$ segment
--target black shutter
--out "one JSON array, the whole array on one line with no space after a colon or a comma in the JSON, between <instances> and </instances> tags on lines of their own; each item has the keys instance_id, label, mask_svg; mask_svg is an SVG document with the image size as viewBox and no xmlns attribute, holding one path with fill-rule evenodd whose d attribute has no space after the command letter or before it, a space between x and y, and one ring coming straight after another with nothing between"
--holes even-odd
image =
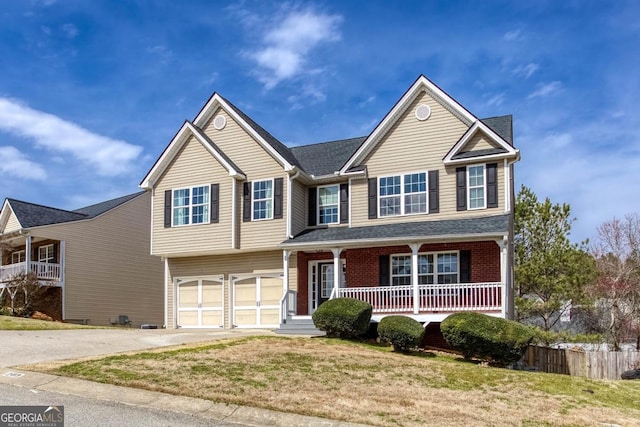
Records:
<instances>
[{"instance_id":1,"label":"black shutter","mask_svg":"<svg viewBox=\"0 0 640 427\"><path fill-rule=\"evenodd\" d=\"M494 208L498 207L497 176L497 163L486 164L487 182L487 208Z\"/></svg>"},{"instance_id":2,"label":"black shutter","mask_svg":"<svg viewBox=\"0 0 640 427\"><path fill-rule=\"evenodd\" d=\"M368 178L368 218L373 219L377 218L377 212L378 208L377 203L377 178Z\"/></svg>"},{"instance_id":3,"label":"black shutter","mask_svg":"<svg viewBox=\"0 0 640 427\"><path fill-rule=\"evenodd\" d=\"M349 203L348 184L340 184L340 223L343 224L348 223L349 219Z\"/></svg>"},{"instance_id":4,"label":"black shutter","mask_svg":"<svg viewBox=\"0 0 640 427\"><path fill-rule=\"evenodd\" d=\"M428 178L428 193L429 213L439 213L439 173L438 169L433 171L429 171Z\"/></svg>"},{"instance_id":5,"label":"black shutter","mask_svg":"<svg viewBox=\"0 0 640 427\"><path fill-rule=\"evenodd\" d=\"M461 250L460 253L460 283L471 283L471 250Z\"/></svg>"},{"instance_id":6,"label":"black shutter","mask_svg":"<svg viewBox=\"0 0 640 427\"><path fill-rule=\"evenodd\" d=\"M243 222L249 222L252 220L251 197L251 182L245 182L243 185Z\"/></svg>"},{"instance_id":7,"label":"black shutter","mask_svg":"<svg viewBox=\"0 0 640 427\"><path fill-rule=\"evenodd\" d=\"M458 211L462 211L467 209L466 200L467 200L466 181L466 167L460 167L456 169L456 186L457 208Z\"/></svg>"},{"instance_id":8,"label":"black shutter","mask_svg":"<svg viewBox=\"0 0 640 427\"><path fill-rule=\"evenodd\" d=\"M53 246L53 258L52 262L54 263L58 263L59 262L59 258L58 251L59 245L58 243L54 243Z\"/></svg>"},{"instance_id":9,"label":"black shutter","mask_svg":"<svg viewBox=\"0 0 640 427\"><path fill-rule=\"evenodd\" d=\"M172 190L166 190L164 196L164 228L170 228L171 226L171 220L172 198Z\"/></svg>"},{"instance_id":10,"label":"black shutter","mask_svg":"<svg viewBox=\"0 0 640 427\"><path fill-rule=\"evenodd\" d=\"M210 193L210 223L219 223L219 184L211 184Z\"/></svg>"},{"instance_id":11,"label":"black shutter","mask_svg":"<svg viewBox=\"0 0 640 427\"><path fill-rule=\"evenodd\" d=\"M276 219L281 219L283 216L283 178L274 178L274 196L273 201L274 205L273 218Z\"/></svg>"},{"instance_id":12,"label":"black shutter","mask_svg":"<svg viewBox=\"0 0 640 427\"><path fill-rule=\"evenodd\" d=\"M310 187L308 190L308 226L317 226L317 187Z\"/></svg>"},{"instance_id":13,"label":"black shutter","mask_svg":"<svg viewBox=\"0 0 640 427\"><path fill-rule=\"evenodd\" d=\"M379 286L390 286L390 255L379 255Z\"/></svg>"}]
</instances>

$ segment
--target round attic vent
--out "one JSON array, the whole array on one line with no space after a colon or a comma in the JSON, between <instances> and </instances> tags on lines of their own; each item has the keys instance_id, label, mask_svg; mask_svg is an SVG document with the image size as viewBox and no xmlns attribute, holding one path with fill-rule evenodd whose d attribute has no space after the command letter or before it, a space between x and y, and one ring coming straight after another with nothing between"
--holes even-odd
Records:
<instances>
[{"instance_id":1,"label":"round attic vent","mask_svg":"<svg viewBox=\"0 0 640 427\"><path fill-rule=\"evenodd\" d=\"M224 128L226 124L226 118L222 115L218 115L214 118L213 122L214 128L218 130L220 130Z\"/></svg>"},{"instance_id":2,"label":"round attic vent","mask_svg":"<svg viewBox=\"0 0 640 427\"><path fill-rule=\"evenodd\" d=\"M426 120L430 117L431 111L430 107L426 104L419 104L415 111L415 115L418 120L422 121Z\"/></svg>"}]
</instances>

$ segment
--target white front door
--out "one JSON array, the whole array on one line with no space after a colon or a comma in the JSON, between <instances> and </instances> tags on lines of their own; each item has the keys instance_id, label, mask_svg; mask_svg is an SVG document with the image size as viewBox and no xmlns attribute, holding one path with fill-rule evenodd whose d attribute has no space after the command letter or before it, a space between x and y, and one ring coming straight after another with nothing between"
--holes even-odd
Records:
<instances>
[{"instance_id":1,"label":"white front door","mask_svg":"<svg viewBox=\"0 0 640 427\"><path fill-rule=\"evenodd\" d=\"M218 328L224 326L224 282L222 276L217 277L195 278L176 278L177 292L177 316L176 323L178 327L191 328Z\"/></svg>"}]
</instances>

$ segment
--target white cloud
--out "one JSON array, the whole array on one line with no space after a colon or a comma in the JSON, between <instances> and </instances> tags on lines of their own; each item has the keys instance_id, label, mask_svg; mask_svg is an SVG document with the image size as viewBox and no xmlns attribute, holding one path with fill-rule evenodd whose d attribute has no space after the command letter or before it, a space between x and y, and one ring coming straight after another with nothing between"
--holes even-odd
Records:
<instances>
[{"instance_id":1,"label":"white cloud","mask_svg":"<svg viewBox=\"0 0 640 427\"><path fill-rule=\"evenodd\" d=\"M562 84L558 81L554 81L549 83L538 84L536 90L529 94L527 98L531 99L539 97L546 97L555 94L562 89Z\"/></svg>"},{"instance_id":2,"label":"white cloud","mask_svg":"<svg viewBox=\"0 0 640 427\"><path fill-rule=\"evenodd\" d=\"M69 23L62 25L62 29L66 36L71 39L75 38L78 34L79 32L77 28L74 24Z\"/></svg>"},{"instance_id":3,"label":"white cloud","mask_svg":"<svg viewBox=\"0 0 640 427\"><path fill-rule=\"evenodd\" d=\"M98 174L105 176L114 176L128 172L142 151L142 147L130 144L124 141L110 138L93 133L74 123L66 121L54 115L33 109L13 100L5 98L0 98L0 131L35 141L35 146L57 153L68 153L77 159L95 168Z\"/></svg>"},{"instance_id":4,"label":"white cloud","mask_svg":"<svg viewBox=\"0 0 640 427\"><path fill-rule=\"evenodd\" d=\"M0 174L7 175L19 178L40 181L46 180L47 176L45 168L41 165L29 160L27 156L14 147L10 146L2 146L0 149Z\"/></svg>"},{"instance_id":5,"label":"white cloud","mask_svg":"<svg viewBox=\"0 0 640 427\"><path fill-rule=\"evenodd\" d=\"M516 67L513 71L513 73L519 76L523 76L526 80L527 79L537 71L540 67L538 64L534 63L529 63L527 64L522 64Z\"/></svg>"},{"instance_id":6,"label":"white cloud","mask_svg":"<svg viewBox=\"0 0 640 427\"><path fill-rule=\"evenodd\" d=\"M489 106L493 106L498 107L502 105L506 98L505 92L491 96L485 103Z\"/></svg>"},{"instance_id":7,"label":"white cloud","mask_svg":"<svg viewBox=\"0 0 640 427\"><path fill-rule=\"evenodd\" d=\"M522 31L519 29L511 31L510 31L504 34L503 37L506 41L514 41L522 39Z\"/></svg>"},{"instance_id":8,"label":"white cloud","mask_svg":"<svg viewBox=\"0 0 640 427\"><path fill-rule=\"evenodd\" d=\"M305 67L310 51L323 43L336 41L340 39L338 27L342 20L342 16L321 14L309 10L290 12L281 22L266 31L263 38L263 47L247 54L259 65L258 78L264 84L266 89L271 89L284 80L292 78L302 72L306 72Z\"/></svg>"}]
</instances>

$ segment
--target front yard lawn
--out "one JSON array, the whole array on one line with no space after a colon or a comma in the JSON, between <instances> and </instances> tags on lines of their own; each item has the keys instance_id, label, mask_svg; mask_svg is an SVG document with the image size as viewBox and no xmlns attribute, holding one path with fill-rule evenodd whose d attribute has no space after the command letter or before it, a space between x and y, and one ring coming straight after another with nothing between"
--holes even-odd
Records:
<instances>
[{"instance_id":1,"label":"front yard lawn","mask_svg":"<svg viewBox=\"0 0 640 427\"><path fill-rule=\"evenodd\" d=\"M0 330L57 330L66 329L95 328L97 327L79 325L68 323L56 322L9 316L4 316L0 315Z\"/></svg>"},{"instance_id":2,"label":"front yard lawn","mask_svg":"<svg viewBox=\"0 0 640 427\"><path fill-rule=\"evenodd\" d=\"M640 424L640 382L624 381L599 381L560 375L507 370L466 362L454 357L438 356L427 353L412 356L393 353L387 348L322 338L250 337L175 349L151 351L35 368L49 373L212 400L216 402L237 404L381 426L466 425L512 426L569 425L597 425L607 423L627 426Z\"/></svg>"}]
</instances>

